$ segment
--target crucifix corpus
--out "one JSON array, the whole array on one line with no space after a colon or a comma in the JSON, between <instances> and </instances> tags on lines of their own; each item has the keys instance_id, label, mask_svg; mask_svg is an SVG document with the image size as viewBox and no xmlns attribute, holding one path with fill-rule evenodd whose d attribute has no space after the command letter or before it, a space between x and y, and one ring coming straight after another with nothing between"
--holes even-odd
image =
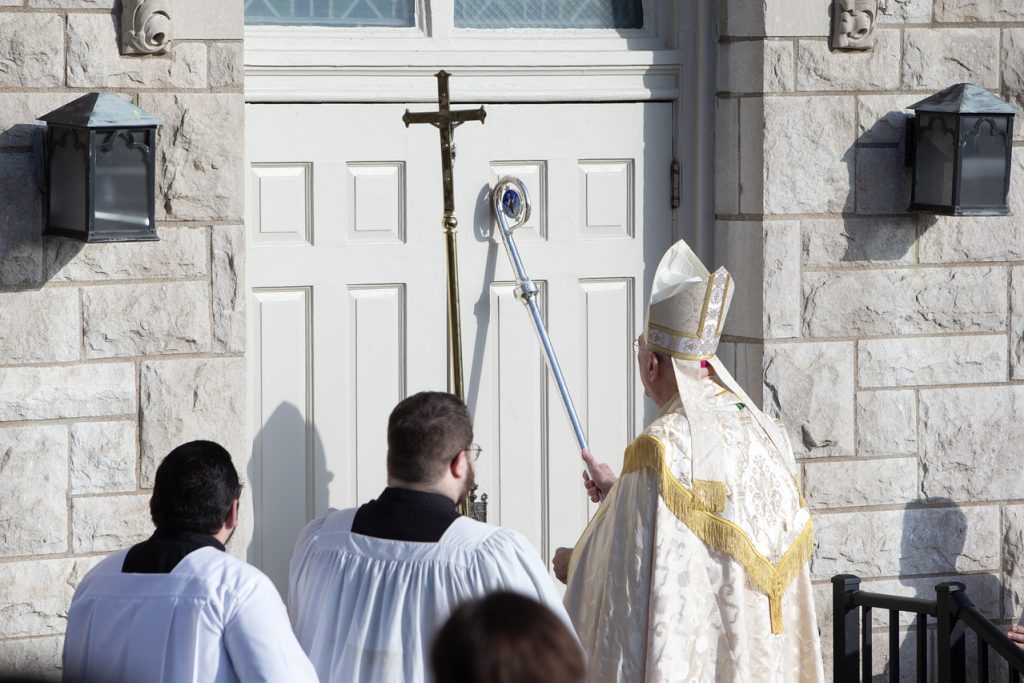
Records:
<instances>
[{"instance_id":1,"label":"crucifix corpus","mask_svg":"<svg viewBox=\"0 0 1024 683\"><path fill-rule=\"evenodd\" d=\"M466 121L484 121L486 114L483 105L476 109L451 110L448 82L450 74L443 70L436 73L439 111L413 113L407 110L402 118L405 125L424 123L431 124L440 130L440 139L444 213L441 221L446 240L447 290L448 320L449 325L448 342L451 355L451 364L448 380L449 391L464 401L464 387L462 365L461 322L459 299L456 236L458 222L454 212L453 173L453 160L455 156L453 141L453 130Z\"/></svg>"}]
</instances>

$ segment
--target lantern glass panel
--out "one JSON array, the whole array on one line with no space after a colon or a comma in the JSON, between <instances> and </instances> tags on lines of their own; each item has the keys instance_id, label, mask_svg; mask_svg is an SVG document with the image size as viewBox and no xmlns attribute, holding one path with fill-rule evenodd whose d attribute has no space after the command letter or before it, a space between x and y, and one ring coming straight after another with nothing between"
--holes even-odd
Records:
<instances>
[{"instance_id":1,"label":"lantern glass panel","mask_svg":"<svg viewBox=\"0 0 1024 683\"><path fill-rule=\"evenodd\" d=\"M53 126L49 134L51 151L50 158L49 222L51 227L79 232L84 235L87 231L87 201L88 149L89 135L88 131L65 127Z\"/></svg>"},{"instance_id":2,"label":"lantern glass panel","mask_svg":"<svg viewBox=\"0 0 1024 683\"><path fill-rule=\"evenodd\" d=\"M149 196L151 183L148 182L148 130L101 130L97 132L97 149L95 159L95 218L94 231L99 232L118 232L137 227L149 227Z\"/></svg>"},{"instance_id":3,"label":"lantern glass panel","mask_svg":"<svg viewBox=\"0 0 1024 683\"><path fill-rule=\"evenodd\" d=\"M966 207L1004 207L1006 203L1007 155L1010 146L1008 126L1008 117L987 115L983 116L963 116L961 123L962 153L962 171L959 204Z\"/></svg>"},{"instance_id":4,"label":"lantern glass panel","mask_svg":"<svg viewBox=\"0 0 1024 683\"><path fill-rule=\"evenodd\" d=\"M953 181L955 173L955 153L956 149L955 128L955 115L942 113L919 112L917 123L917 140L914 185L914 200L918 205L951 206L953 202Z\"/></svg>"}]
</instances>

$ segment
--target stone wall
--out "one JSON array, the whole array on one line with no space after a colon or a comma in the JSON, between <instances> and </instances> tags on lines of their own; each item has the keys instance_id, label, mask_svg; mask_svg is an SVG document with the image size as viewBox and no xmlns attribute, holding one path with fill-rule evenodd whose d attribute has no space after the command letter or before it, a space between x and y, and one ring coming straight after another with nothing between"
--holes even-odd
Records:
<instances>
[{"instance_id":1,"label":"stone wall","mask_svg":"<svg viewBox=\"0 0 1024 683\"><path fill-rule=\"evenodd\" d=\"M909 176L903 165L904 107L956 82L973 82L1024 106L1024 3L993 0L887 0L872 53L833 52L829 48L830 0L720 0L716 140L716 241L719 260L732 269L738 284L737 298L750 297L725 330L731 340L725 351L749 384L763 379L763 405L786 421L797 450L808 500L816 514L816 550L812 566L826 658L830 663L830 575L857 573L867 590L934 597L933 584L952 579L964 581L975 604L996 620L1014 620L1024 608L1024 485L1018 458L1024 428L1024 149L1017 147L1013 165L1012 218L951 218L908 214ZM881 639L874 648L878 673L887 651Z\"/></svg>"},{"instance_id":2,"label":"stone wall","mask_svg":"<svg viewBox=\"0 0 1024 683\"><path fill-rule=\"evenodd\" d=\"M78 579L102 556L149 534L148 491L156 464L174 445L195 438L212 438L228 447L243 466L247 454L244 425L246 392L243 269L243 188L242 1L218 0L206 33L220 38L176 42L168 55L122 57L119 53L120 3L113 0L0 0L0 673L19 672L57 676L67 607ZM163 119L157 160L158 242L92 246L43 236L43 204L33 181L32 130L34 119L92 90L114 92ZM244 550L247 532L231 545Z\"/></svg>"}]
</instances>

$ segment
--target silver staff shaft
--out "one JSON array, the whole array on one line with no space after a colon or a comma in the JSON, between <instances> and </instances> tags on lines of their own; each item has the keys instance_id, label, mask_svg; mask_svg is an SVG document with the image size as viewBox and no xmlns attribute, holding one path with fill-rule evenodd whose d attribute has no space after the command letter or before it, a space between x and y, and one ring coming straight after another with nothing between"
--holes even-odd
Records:
<instances>
[{"instance_id":1,"label":"silver staff shaft","mask_svg":"<svg viewBox=\"0 0 1024 683\"><path fill-rule=\"evenodd\" d=\"M558 388L563 404L581 450L588 449L586 438L576 412L536 301L538 287L526 274L513 237L512 232L528 220L530 212L529 198L524 184L517 178L506 176L498 181L493 191L493 206L502 237L516 280L515 296L526 305L530 312L538 338L543 348L549 369ZM514 219L515 224L509 228L508 218Z\"/></svg>"}]
</instances>

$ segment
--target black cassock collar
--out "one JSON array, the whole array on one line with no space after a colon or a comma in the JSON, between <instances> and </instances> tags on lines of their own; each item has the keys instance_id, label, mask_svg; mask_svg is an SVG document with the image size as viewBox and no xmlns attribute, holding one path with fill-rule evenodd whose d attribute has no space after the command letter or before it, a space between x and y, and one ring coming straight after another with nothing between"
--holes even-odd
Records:
<instances>
[{"instance_id":1,"label":"black cassock collar","mask_svg":"<svg viewBox=\"0 0 1024 683\"><path fill-rule=\"evenodd\" d=\"M387 487L378 498L365 504L358 509L353 520L351 531L358 534L385 539L418 542L437 542L453 522L460 516L453 501L444 495L394 487Z\"/></svg>"},{"instance_id":2,"label":"black cassock collar","mask_svg":"<svg viewBox=\"0 0 1024 683\"><path fill-rule=\"evenodd\" d=\"M225 546L212 536L188 531L173 531L157 529L149 539L132 547L126 555L122 568L122 573L170 573L182 559L192 552L204 547L214 547L221 551L225 551Z\"/></svg>"}]
</instances>

